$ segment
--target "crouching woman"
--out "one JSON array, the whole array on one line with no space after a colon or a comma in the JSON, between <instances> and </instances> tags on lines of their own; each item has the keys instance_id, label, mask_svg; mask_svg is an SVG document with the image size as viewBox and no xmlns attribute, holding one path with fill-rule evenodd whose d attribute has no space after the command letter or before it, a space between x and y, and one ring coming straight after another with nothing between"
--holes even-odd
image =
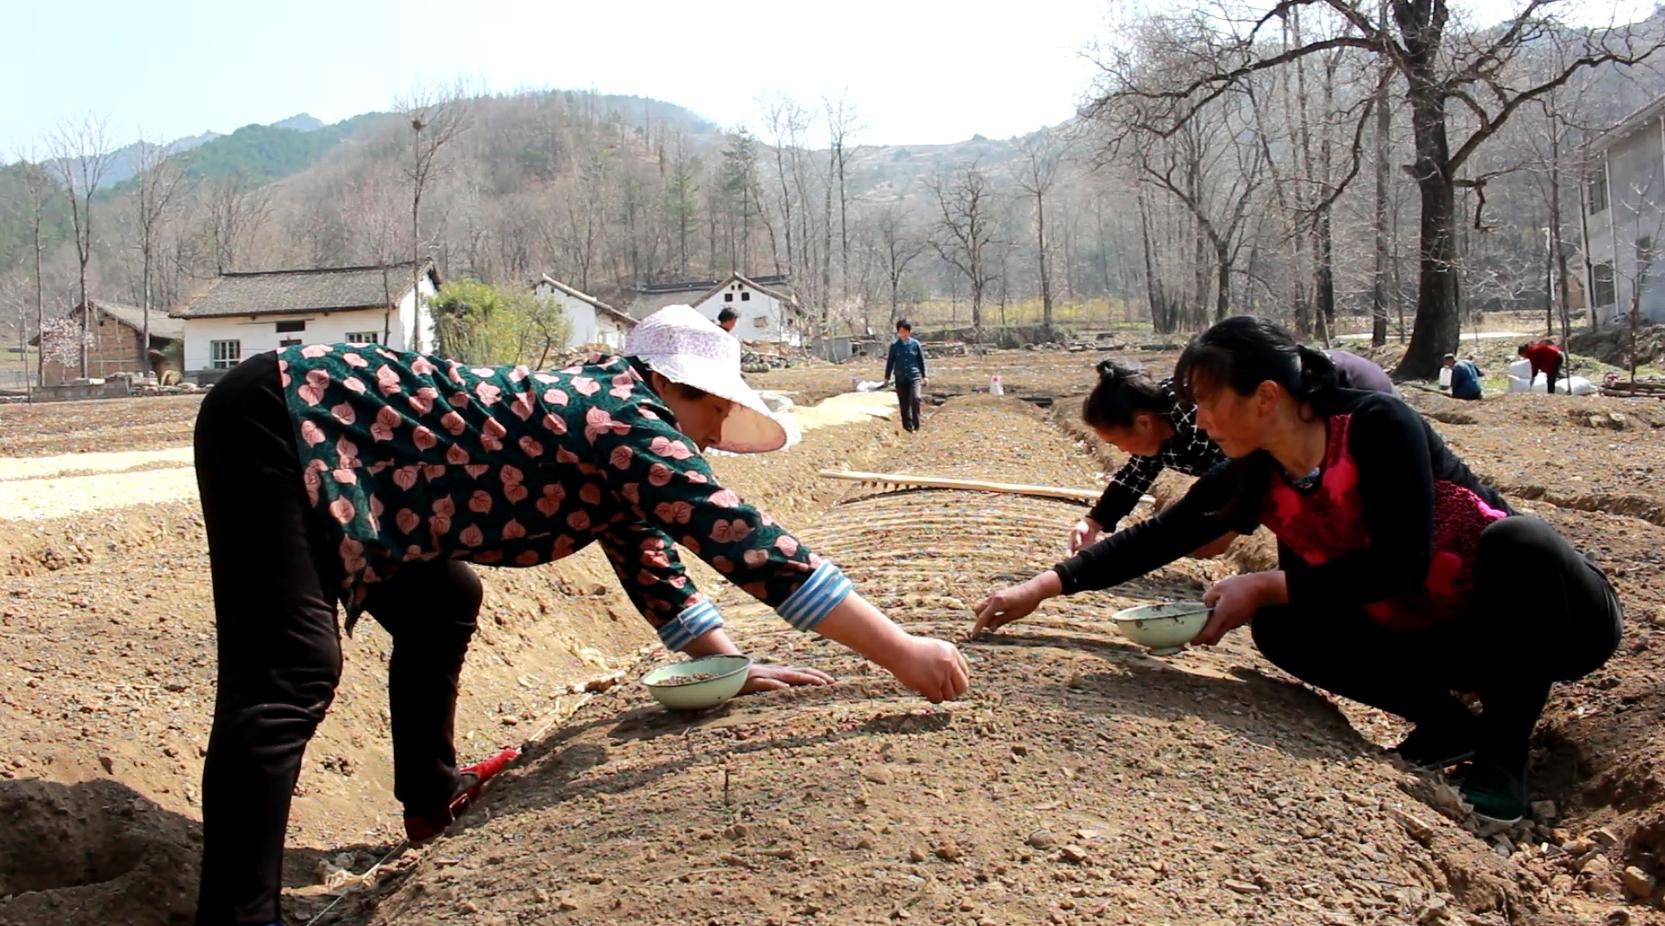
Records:
<instances>
[{"instance_id":1,"label":"crouching woman","mask_svg":"<svg viewBox=\"0 0 1665 926\"><path fill-rule=\"evenodd\" d=\"M1118 585L1167 564L1228 529L1246 533L1263 524L1279 539L1279 569L1224 578L1206 592L1212 615L1196 642L1212 645L1233 628L1250 623L1254 642L1268 660L1305 682L1406 718L1415 728L1396 749L1406 761L1443 768L1472 757L1461 791L1478 813L1509 820L1525 814L1529 741L1553 682L1577 679L1603 664L1617 648L1621 608L1605 576L1542 520L1514 514L1502 498L1478 481L1413 409L1391 396L1337 389L1330 361L1265 320L1240 316L1220 322L1189 344L1175 372L1176 387L1197 405L1197 422L1231 459L1201 477L1181 500L1155 516L1124 529L1028 581L1000 591L978 607L976 631L991 630L1023 617L1047 597ZM1484 710L1476 717L1452 691L1478 692Z\"/></svg>"}]
</instances>

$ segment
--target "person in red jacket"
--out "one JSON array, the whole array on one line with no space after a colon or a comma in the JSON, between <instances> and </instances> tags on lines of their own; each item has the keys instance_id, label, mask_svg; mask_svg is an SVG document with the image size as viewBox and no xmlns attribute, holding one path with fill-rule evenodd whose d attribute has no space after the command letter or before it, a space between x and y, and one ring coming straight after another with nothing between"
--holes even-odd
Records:
<instances>
[{"instance_id":1,"label":"person in red jacket","mask_svg":"<svg viewBox=\"0 0 1665 926\"><path fill-rule=\"evenodd\" d=\"M1519 356L1528 360L1531 366L1529 380L1534 380L1539 372L1545 372L1547 380L1547 393L1553 395L1556 390L1556 383L1565 365L1564 352L1556 345L1548 340L1521 344L1517 352Z\"/></svg>"}]
</instances>

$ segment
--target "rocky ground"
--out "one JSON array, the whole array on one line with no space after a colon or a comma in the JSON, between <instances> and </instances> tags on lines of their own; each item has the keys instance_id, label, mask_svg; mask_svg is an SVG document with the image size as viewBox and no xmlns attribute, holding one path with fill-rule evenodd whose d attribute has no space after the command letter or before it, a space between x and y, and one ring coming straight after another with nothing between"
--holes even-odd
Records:
<instances>
[{"instance_id":1,"label":"rocky ground","mask_svg":"<svg viewBox=\"0 0 1665 926\"><path fill-rule=\"evenodd\" d=\"M1665 702L1656 685L1665 661L1661 464L1665 407L1650 401L1512 395L1468 404L1413 390L1407 394L1479 473L1593 553L1619 586L1629 612L1623 651L1596 676L1557 688L1535 754L1538 821L1504 832L1478 831L1453 808L1443 782L1399 768L1378 749L1400 732L1390 720L1292 684L1260 660L1241 633L1216 649L1153 659L1116 636L1102 618L1120 605L1197 595L1209 579L1265 562L1265 541L1250 537L1217 561L1186 561L1112 592L1055 601L999 639L966 643L975 678L967 699L933 708L833 645L798 633L702 570L743 643L761 658L815 664L839 676L836 687L753 696L695 718L667 715L629 681L662 656L595 556L533 570L488 570L487 617L469 662L459 725L471 752L550 729L451 836L360 876L398 844L381 690L386 638L368 621L347 645L347 679L306 760L291 833L289 921L331 923L1231 923L1370 924L1665 922L1653 900L1665 850ZM212 628L199 523L189 499L153 505L139 499L65 519L8 520L0 531L0 730L0 808L0 923L187 922L198 832L195 788L212 696ZM979 595L1055 561L1077 505L933 490L885 494L812 475L826 465L1090 486L1119 458L1070 425L1098 353L1013 352L933 362L931 390L941 397L918 436L879 421L820 427L784 455L715 460L718 473L838 563L890 615L925 633L960 636ZM0 451L14 457L177 447L187 442L194 399L0 409ZM772 370L753 379L808 402L879 374L876 362ZM999 372L1011 398L970 396ZM48 475L0 466L0 487ZM1186 480L1166 475L1154 494L1170 498ZM1173 355L1143 355L1156 370Z\"/></svg>"}]
</instances>

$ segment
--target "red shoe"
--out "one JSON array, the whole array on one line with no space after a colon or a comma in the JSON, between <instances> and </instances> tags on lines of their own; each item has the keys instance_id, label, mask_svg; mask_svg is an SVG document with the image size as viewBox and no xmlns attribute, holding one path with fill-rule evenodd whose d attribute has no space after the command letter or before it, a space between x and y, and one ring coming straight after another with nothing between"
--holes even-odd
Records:
<instances>
[{"instance_id":1,"label":"red shoe","mask_svg":"<svg viewBox=\"0 0 1665 926\"><path fill-rule=\"evenodd\" d=\"M481 761L458 769L459 788L446 807L439 811L427 814L408 814L403 818L408 840L413 844L423 843L438 836L478 797L487 781L505 768L510 762L519 757L520 749L514 746L506 746Z\"/></svg>"}]
</instances>

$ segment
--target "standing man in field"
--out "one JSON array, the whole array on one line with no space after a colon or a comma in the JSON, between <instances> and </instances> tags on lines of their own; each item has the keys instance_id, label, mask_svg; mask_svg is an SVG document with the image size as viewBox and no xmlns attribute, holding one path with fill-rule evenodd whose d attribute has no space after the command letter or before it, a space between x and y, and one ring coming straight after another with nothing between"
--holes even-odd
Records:
<instances>
[{"instance_id":1,"label":"standing man in field","mask_svg":"<svg viewBox=\"0 0 1665 926\"><path fill-rule=\"evenodd\" d=\"M923 388L926 382L925 364L921 345L912 336L911 322L900 318L896 324L896 337L889 349L884 377L886 383L894 382L898 396L902 426L905 431L913 432L919 430Z\"/></svg>"}]
</instances>

